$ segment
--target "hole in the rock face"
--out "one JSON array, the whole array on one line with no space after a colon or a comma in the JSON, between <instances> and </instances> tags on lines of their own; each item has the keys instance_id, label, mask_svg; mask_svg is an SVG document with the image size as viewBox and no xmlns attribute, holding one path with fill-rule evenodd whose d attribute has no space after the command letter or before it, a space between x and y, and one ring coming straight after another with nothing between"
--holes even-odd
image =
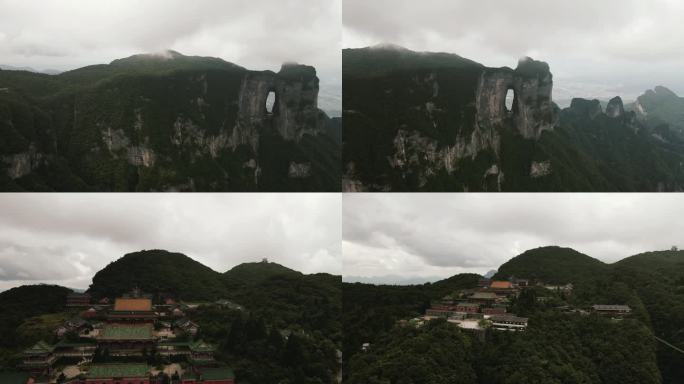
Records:
<instances>
[{"instance_id":1,"label":"hole in the rock face","mask_svg":"<svg viewBox=\"0 0 684 384\"><path fill-rule=\"evenodd\" d=\"M506 94L505 103L505 107L507 112L511 112L512 109L514 104L515 94L514 90L512 89L508 89Z\"/></svg>"},{"instance_id":2,"label":"hole in the rock face","mask_svg":"<svg viewBox=\"0 0 684 384\"><path fill-rule=\"evenodd\" d=\"M267 96L266 103L266 109L268 113L273 113L274 106L276 97L274 91L270 91Z\"/></svg>"}]
</instances>

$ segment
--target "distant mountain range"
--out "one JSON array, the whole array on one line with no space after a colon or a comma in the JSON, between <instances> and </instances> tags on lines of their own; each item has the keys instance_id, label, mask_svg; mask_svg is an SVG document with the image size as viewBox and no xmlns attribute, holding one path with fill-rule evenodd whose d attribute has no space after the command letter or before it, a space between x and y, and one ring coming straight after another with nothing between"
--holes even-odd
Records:
<instances>
[{"instance_id":1,"label":"distant mountain range","mask_svg":"<svg viewBox=\"0 0 684 384\"><path fill-rule=\"evenodd\" d=\"M107 65L94 65L54 75L13 70L0 70L0 190L59 191L338 191L340 187L340 149L341 125L339 118L331 119L318 106L319 80L313 67L295 64L284 64L280 71L251 71L218 58L186 56L174 51L136 55L114 61ZM270 94L274 101L272 110L268 111L267 100Z\"/></svg>"},{"instance_id":2,"label":"distant mountain range","mask_svg":"<svg viewBox=\"0 0 684 384\"><path fill-rule=\"evenodd\" d=\"M521 60L516 68L490 68L454 54L415 52L393 45L343 50L343 116L345 120L343 162L344 172L343 189L347 191L679 191L684 187L684 146L681 111L682 99L663 87L647 92L631 105L624 105L619 96L607 101L574 99L562 111L552 100L553 77L548 64L528 58ZM512 105L506 106L506 98L514 99Z\"/></svg>"},{"instance_id":3,"label":"distant mountain range","mask_svg":"<svg viewBox=\"0 0 684 384\"><path fill-rule=\"evenodd\" d=\"M484 383L533 382L535 377L542 382L551 382L559 366L566 366L567 372L558 377L587 377L586 382L612 383L621 376L624 381L631 375L640 383L680 383L684 378L684 370L681 361L682 356L677 351L654 340L654 335L684 350L684 335L680 326L684 323L684 251L675 250L650 252L631 256L609 265L572 249L552 246L529 250L501 265L493 279L526 278L533 282L556 285L572 283L574 289L564 300L576 307L586 307L597 303L626 304L635 310L636 318L616 325L579 315L555 314L552 307L532 304L525 310L531 325L531 330L508 338L491 337L481 344L473 339L457 350L452 350L453 346L435 340L424 346L426 351L440 351L434 355L426 353L416 356L413 348L421 349L420 344L433 331L408 331L395 327L396 321L421 315L432 301L461 289L474 289L480 276L468 274L458 275L432 283L409 286L376 285L343 283L346 374L351 383L361 382L371 372L378 372L383 361L403 362L401 366L412 366L414 371L385 370L386 375L380 374L379 380L404 374L413 377L415 372L432 364L441 365L430 357L438 355L451 360L463 372L470 372L476 377L459 381L463 383ZM585 354L593 348L608 348L619 354L618 358ZM367 355L361 354L361 345L368 341L372 349L380 352ZM539 351L550 360L538 366L527 359L537 359ZM521 294L521 300L510 304L521 312L526 295ZM606 331L593 343L584 336ZM637 345L647 346L647 350L634 354ZM404 345L402 354L393 343ZM512 345L518 354L507 353ZM608 359L612 361L610 368L604 365ZM443 378L437 369L433 375ZM511 381L512 374L520 380ZM383 355L391 351L397 355Z\"/></svg>"},{"instance_id":4,"label":"distant mountain range","mask_svg":"<svg viewBox=\"0 0 684 384\"><path fill-rule=\"evenodd\" d=\"M62 73L62 71L52 69L40 70L36 70L30 67L19 67L8 65L4 65L0 64L0 70L24 71L39 73L41 73L51 75L56 75Z\"/></svg>"}]
</instances>

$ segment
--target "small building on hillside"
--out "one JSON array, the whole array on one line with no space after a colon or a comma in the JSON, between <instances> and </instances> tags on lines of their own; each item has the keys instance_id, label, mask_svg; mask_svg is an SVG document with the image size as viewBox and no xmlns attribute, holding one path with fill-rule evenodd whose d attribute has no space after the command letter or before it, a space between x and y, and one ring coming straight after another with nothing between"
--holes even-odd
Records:
<instances>
[{"instance_id":1,"label":"small building on hillside","mask_svg":"<svg viewBox=\"0 0 684 384\"><path fill-rule=\"evenodd\" d=\"M473 313L477 313L479 310L480 306L481 305L477 303L461 302L456 305L456 312Z\"/></svg>"},{"instance_id":2,"label":"small building on hillside","mask_svg":"<svg viewBox=\"0 0 684 384\"><path fill-rule=\"evenodd\" d=\"M447 318L457 313L456 312L456 311L449 309L433 308L431 308L426 310L425 316L430 317L440 317Z\"/></svg>"},{"instance_id":3,"label":"small building on hillside","mask_svg":"<svg viewBox=\"0 0 684 384\"><path fill-rule=\"evenodd\" d=\"M561 293L567 293L565 294L571 293L574 287L572 283L567 283L569 284L561 285L543 285L544 288L549 290Z\"/></svg>"},{"instance_id":4,"label":"small building on hillside","mask_svg":"<svg viewBox=\"0 0 684 384\"><path fill-rule=\"evenodd\" d=\"M467 299L472 302L479 303L485 305L489 305L500 300L499 296L494 292L475 292Z\"/></svg>"},{"instance_id":5,"label":"small building on hillside","mask_svg":"<svg viewBox=\"0 0 684 384\"><path fill-rule=\"evenodd\" d=\"M86 293L78 293L74 292L67 295L66 300L66 307L86 307L90 306L91 296Z\"/></svg>"},{"instance_id":6,"label":"small building on hillside","mask_svg":"<svg viewBox=\"0 0 684 384\"><path fill-rule=\"evenodd\" d=\"M23 351L23 357L22 368L29 371L39 373L46 372L50 373L53 365L57 359L54 353L55 347L41 340L35 344L30 348Z\"/></svg>"},{"instance_id":7,"label":"small building on hillside","mask_svg":"<svg viewBox=\"0 0 684 384\"><path fill-rule=\"evenodd\" d=\"M623 316L631 314L632 311L630 307L626 305L592 305L592 311L598 314L602 315Z\"/></svg>"},{"instance_id":8,"label":"small building on hillside","mask_svg":"<svg viewBox=\"0 0 684 384\"><path fill-rule=\"evenodd\" d=\"M526 329L528 322L528 318L518 317L514 315L494 315L496 316L491 316L489 320L492 322L491 327L492 329L499 330L520 331Z\"/></svg>"},{"instance_id":9,"label":"small building on hillside","mask_svg":"<svg viewBox=\"0 0 684 384\"><path fill-rule=\"evenodd\" d=\"M518 288L514 286L512 282L508 281L492 281L488 289L489 292L493 292L499 295L507 296L511 296L517 294Z\"/></svg>"},{"instance_id":10,"label":"small building on hillside","mask_svg":"<svg viewBox=\"0 0 684 384\"><path fill-rule=\"evenodd\" d=\"M496 315L502 315L507 313L506 307L500 306L498 307L490 307L484 308L482 309L482 313L489 316Z\"/></svg>"},{"instance_id":11,"label":"small building on hillside","mask_svg":"<svg viewBox=\"0 0 684 384\"><path fill-rule=\"evenodd\" d=\"M199 327L197 324L186 318L182 318L182 319L177 320L173 323L173 327L182 331L183 332L193 336L197 334Z\"/></svg>"},{"instance_id":12,"label":"small building on hillside","mask_svg":"<svg viewBox=\"0 0 684 384\"><path fill-rule=\"evenodd\" d=\"M189 358L190 362L197 366L209 365L215 362L214 355L216 348L214 345L207 343L201 340L189 343L190 356Z\"/></svg>"}]
</instances>

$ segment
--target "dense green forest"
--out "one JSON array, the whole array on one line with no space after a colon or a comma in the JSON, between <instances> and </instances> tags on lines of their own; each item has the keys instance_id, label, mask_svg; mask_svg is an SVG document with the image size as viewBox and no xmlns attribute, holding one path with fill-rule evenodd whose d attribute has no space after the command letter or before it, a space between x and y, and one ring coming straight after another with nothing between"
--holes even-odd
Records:
<instances>
[{"instance_id":1,"label":"dense green forest","mask_svg":"<svg viewBox=\"0 0 684 384\"><path fill-rule=\"evenodd\" d=\"M314 105L318 81L314 67L283 67L280 73L251 71L217 58L188 56L170 51L168 56L138 55L114 61L107 65L94 65L55 75L0 69L0 190L59 191L152 191L175 190L204 191L339 191L340 169L339 121L330 119ZM278 111L264 117L246 122L239 119L242 84L247 80L283 82L281 87L299 88L314 100L292 102L295 93L282 95L282 102L287 104L289 121L280 122ZM310 165L308 177L290 177L288 166L293 163ZM282 138L278 124L285 124L287 129L306 131L296 140Z\"/></svg>"},{"instance_id":2,"label":"dense green forest","mask_svg":"<svg viewBox=\"0 0 684 384\"><path fill-rule=\"evenodd\" d=\"M161 250L147 250L128 254L104 268L96 274L88 291L97 299L104 297L114 298L135 288L153 295L153 300L159 302L164 297L172 296L183 301L199 303L199 308L187 312L188 317L200 325L199 337L220 347L216 358L235 368L240 383L329 383L340 372L338 352L341 348L342 336L340 316L341 310L341 277L327 274L306 275L275 263L263 262L241 264L224 273L216 272L184 255ZM0 329L5 336L0 347L0 367L11 368L18 364L19 352L41 339L55 342L53 330L57 325L75 315L74 311L65 311L66 296L71 290L63 287L42 285L19 287L0 293L0 305L11 310L0 313ZM218 300L228 300L236 305L215 305Z\"/></svg>"},{"instance_id":3,"label":"dense green forest","mask_svg":"<svg viewBox=\"0 0 684 384\"><path fill-rule=\"evenodd\" d=\"M631 111L623 112L620 99L620 115L608 116L602 109L598 100L574 99L570 107L561 110L553 104L557 118L551 130L545 130L536 138L527 138L519 133L515 114L500 117L480 116L479 97L492 96L481 89L484 74L499 71L502 77L511 72L510 68L487 68L480 64L453 54L415 52L398 47L381 47L343 50L343 97L345 128L343 134L344 151L342 157L349 189L375 191L654 191L662 190L673 191L684 189L684 138L681 134L682 115L674 112L682 105L683 99L661 89L640 97L649 112L645 115ZM535 119L548 111L530 109L528 118ZM523 78L523 68L516 68L512 73Z\"/></svg>"},{"instance_id":4,"label":"dense green forest","mask_svg":"<svg viewBox=\"0 0 684 384\"><path fill-rule=\"evenodd\" d=\"M55 314L63 311L67 295L71 290L64 287L52 285L33 285L14 288L0 293L0 332L3 336L0 340L0 367L6 368L17 361L16 356L17 352L37 341L40 336L18 331L22 324L28 320L37 316Z\"/></svg>"},{"instance_id":5,"label":"dense green forest","mask_svg":"<svg viewBox=\"0 0 684 384\"><path fill-rule=\"evenodd\" d=\"M510 312L530 318L529 328L523 333L489 332L482 341L444 321L432 321L422 328L398 325L396 321L421 315L432 300L442 297L445 291L436 287L444 286L446 280L430 284L407 286L343 284L344 371L346 380L352 383L600 383L681 383L684 379L684 355L655 340L654 335L684 350L684 251L660 251L632 256L612 264L606 264L569 248L543 247L525 252L501 266L495 278L531 278L546 283L561 284L572 283L574 288L571 294L555 292L536 286L525 289L511 304ZM587 308L596 303L619 303L628 305L634 310L631 317L618 322L596 315L559 312L558 307ZM461 288L474 288L477 280L468 275L457 275L447 281L462 281ZM372 346L367 352L361 351L361 345L367 342Z\"/></svg>"}]
</instances>

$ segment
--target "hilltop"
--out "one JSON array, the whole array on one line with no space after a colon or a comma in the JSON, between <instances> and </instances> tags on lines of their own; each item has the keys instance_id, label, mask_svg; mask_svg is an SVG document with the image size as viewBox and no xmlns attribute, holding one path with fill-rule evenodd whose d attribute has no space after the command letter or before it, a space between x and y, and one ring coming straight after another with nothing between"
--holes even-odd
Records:
<instances>
[{"instance_id":1,"label":"hilltop","mask_svg":"<svg viewBox=\"0 0 684 384\"><path fill-rule=\"evenodd\" d=\"M340 153L338 126L318 106L319 80L312 66L284 63L279 72L250 70L218 58L181 55L173 50L159 53L134 55L104 64L93 65L54 75L4 70L0 74L0 190L56 191L339 191ZM275 101L272 106L266 105L270 94Z\"/></svg>"},{"instance_id":2,"label":"hilltop","mask_svg":"<svg viewBox=\"0 0 684 384\"><path fill-rule=\"evenodd\" d=\"M97 299L104 297L115 298L137 287L143 291L158 294L168 294L183 300L191 301L216 300L222 297L226 290L220 280L220 273L180 253L174 253L162 250L145 250L137 252L130 253L111 263L94 275L93 281L87 292Z\"/></svg>"},{"instance_id":3,"label":"hilltop","mask_svg":"<svg viewBox=\"0 0 684 384\"><path fill-rule=\"evenodd\" d=\"M345 131L343 137L344 191L675 191L684 188L684 177L680 165L684 159L684 142L673 124L679 119L670 113L656 111L675 110L681 99L669 93L665 95L668 102L650 102L649 95L666 94L661 88L642 97L644 114L650 107L652 117L659 115L662 119L645 118L643 113L625 107L619 97L611 98L604 111L599 100L574 99L569 107L561 110L552 100L553 76L548 63L523 57L516 67L489 68L455 54L411 51L393 45L343 50Z\"/></svg>"}]
</instances>

